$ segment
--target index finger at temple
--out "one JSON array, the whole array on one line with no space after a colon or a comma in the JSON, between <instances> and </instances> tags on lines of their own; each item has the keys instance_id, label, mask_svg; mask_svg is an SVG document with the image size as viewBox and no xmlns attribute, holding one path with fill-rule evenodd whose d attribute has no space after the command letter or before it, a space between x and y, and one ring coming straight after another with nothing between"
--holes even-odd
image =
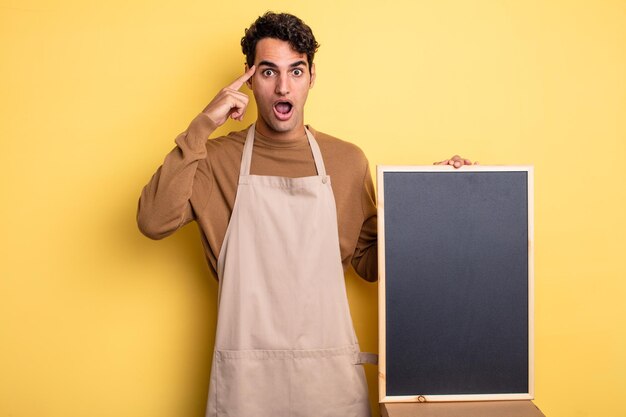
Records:
<instances>
[{"instance_id":1,"label":"index finger at temple","mask_svg":"<svg viewBox=\"0 0 626 417\"><path fill-rule=\"evenodd\" d=\"M256 69L254 65L248 69L245 73L228 86L228 88L233 88L231 89L239 90L248 79L254 74L255 70Z\"/></svg>"}]
</instances>

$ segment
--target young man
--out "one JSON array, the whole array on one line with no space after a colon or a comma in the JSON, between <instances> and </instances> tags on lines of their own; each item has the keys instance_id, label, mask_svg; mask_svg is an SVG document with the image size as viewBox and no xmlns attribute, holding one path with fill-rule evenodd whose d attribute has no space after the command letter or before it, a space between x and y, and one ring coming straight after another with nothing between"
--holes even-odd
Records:
<instances>
[{"instance_id":1,"label":"young man","mask_svg":"<svg viewBox=\"0 0 626 417\"><path fill-rule=\"evenodd\" d=\"M376 211L373 185L365 155L355 146L304 125L304 105L315 80L314 54L319 47L309 27L293 15L268 13L253 22L241 42L247 62L245 73L221 91L176 139L176 146L142 191L137 220L142 232L153 239L163 238L194 219L199 225L207 259L219 280L218 322L209 393L207 416L321 416L368 417L367 386L361 364L370 357L361 353L352 325L345 291L344 272L351 264L360 276L372 282L377 279ZM258 107L257 122L247 129L207 141L212 132L229 118L242 121L249 98L239 90L245 82L253 92ZM467 164L466 160L456 157L448 164Z\"/></svg>"}]
</instances>

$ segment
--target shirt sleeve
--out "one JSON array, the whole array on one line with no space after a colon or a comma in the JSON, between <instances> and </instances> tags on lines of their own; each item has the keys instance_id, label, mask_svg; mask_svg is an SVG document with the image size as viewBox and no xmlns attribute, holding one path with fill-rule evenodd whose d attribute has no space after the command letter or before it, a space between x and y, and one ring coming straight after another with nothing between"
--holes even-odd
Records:
<instances>
[{"instance_id":1,"label":"shirt sleeve","mask_svg":"<svg viewBox=\"0 0 626 417\"><path fill-rule=\"evenodd\" d=\"M194 182L200 161L205 160L207 155L206 142L209 136L216 128L215 124L206 116L201 113L192 120L187 130L179 135L175 140L176 146L165 158L164 162L157 170L147 185L143 188L138 204L137 219L138 227L143 234L152 239L162 239L194 219L194 216L190 201L193 191Z\"/></svg>"},{"instance_id":2,"label":"shirt sleeve","mask_svg":"<svg viewBox=\"0 0 626 417\"><path fill-rule=\"evenodd\" d=\"M361 198L361 202L363 213L363 221L354 255L352 259L352 265L357 273L363 278L371 282L378 280L377 230L377 215L376 200L374 186L368 164L366 166L363 181L363 186Z\"/></svg>"}]
</instances>

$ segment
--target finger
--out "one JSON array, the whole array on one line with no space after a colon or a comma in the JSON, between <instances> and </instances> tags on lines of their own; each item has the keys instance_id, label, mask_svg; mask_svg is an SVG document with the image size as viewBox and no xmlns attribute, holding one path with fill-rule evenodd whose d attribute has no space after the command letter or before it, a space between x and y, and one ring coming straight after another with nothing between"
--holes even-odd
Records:
<instances>
[{"instance_id":1,"label":"finger","mask_svg":"<svg viewBox=\"0 0 626 417\"><path fill-rule=\"evenodd\" d=\"M242 120L244 115L247 108L248 101L247 96L246 96L245 100L236 100L232 105L229 115L232 119L240 121Z\"/></svg>"},{"instance_id":2,"label":"finger","mask_svg":"<svg viewBox=\"0 0 626 417\"><path fill-rule=\"evenodd\" d=\"M239 120L240 121L242 119L245 112L245 107L236 107L232 108L228 116L235 120Z\"/></svg>"},{"instance_id":3,"label":"finger","mask_svg":"<svg viewBox=\"0 0 626 417\"><path fill-rule=\"evenodd\" d=\"M241 108L243 109L238 109L230 114L230 116L233 120L242 121L245 114L245 108Z\"/></svg>"},{"instance_id":4,"label":"finger","mask_svg":"<svg viewBox=\"0 0 626 417\"><path fill-rule=\"evenodd\" d=\"M227 87L235 90L239 90L243 85L254 73L256 69L254 65L248 69L243 75L239 77Z\"/></svg>"},{"instance_id":5,"label":"finger","mask_svg":"<svg viewBox=\"0 0 626 417\"><path fill-rule=\"evenodd\" d=\"M247 102L249 98L248 95L240 91L232 89L229 87L225 87L219 94L220 99L223 99L230 100L230 97L238 101L245 101Z\"/></svg>"}]
</instances>

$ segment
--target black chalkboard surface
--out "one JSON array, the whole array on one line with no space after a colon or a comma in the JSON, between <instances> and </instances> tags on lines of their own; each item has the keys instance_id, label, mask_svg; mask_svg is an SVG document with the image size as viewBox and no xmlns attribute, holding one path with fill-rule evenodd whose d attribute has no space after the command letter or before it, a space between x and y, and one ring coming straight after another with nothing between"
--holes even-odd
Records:
<instances>
[{"instance_id":1,"label":"black chalkboard surface","mask_svg":"<svg viewBox=\"0 0 626 417\"><path fill-rule=\"evenodd\" d=\"M378 167L379 234L380 402L409 401L456 401L499 399L532 399L532 167L464 167L458 170L442 166L412 167Z\"/></svg>"}]
</instances>

